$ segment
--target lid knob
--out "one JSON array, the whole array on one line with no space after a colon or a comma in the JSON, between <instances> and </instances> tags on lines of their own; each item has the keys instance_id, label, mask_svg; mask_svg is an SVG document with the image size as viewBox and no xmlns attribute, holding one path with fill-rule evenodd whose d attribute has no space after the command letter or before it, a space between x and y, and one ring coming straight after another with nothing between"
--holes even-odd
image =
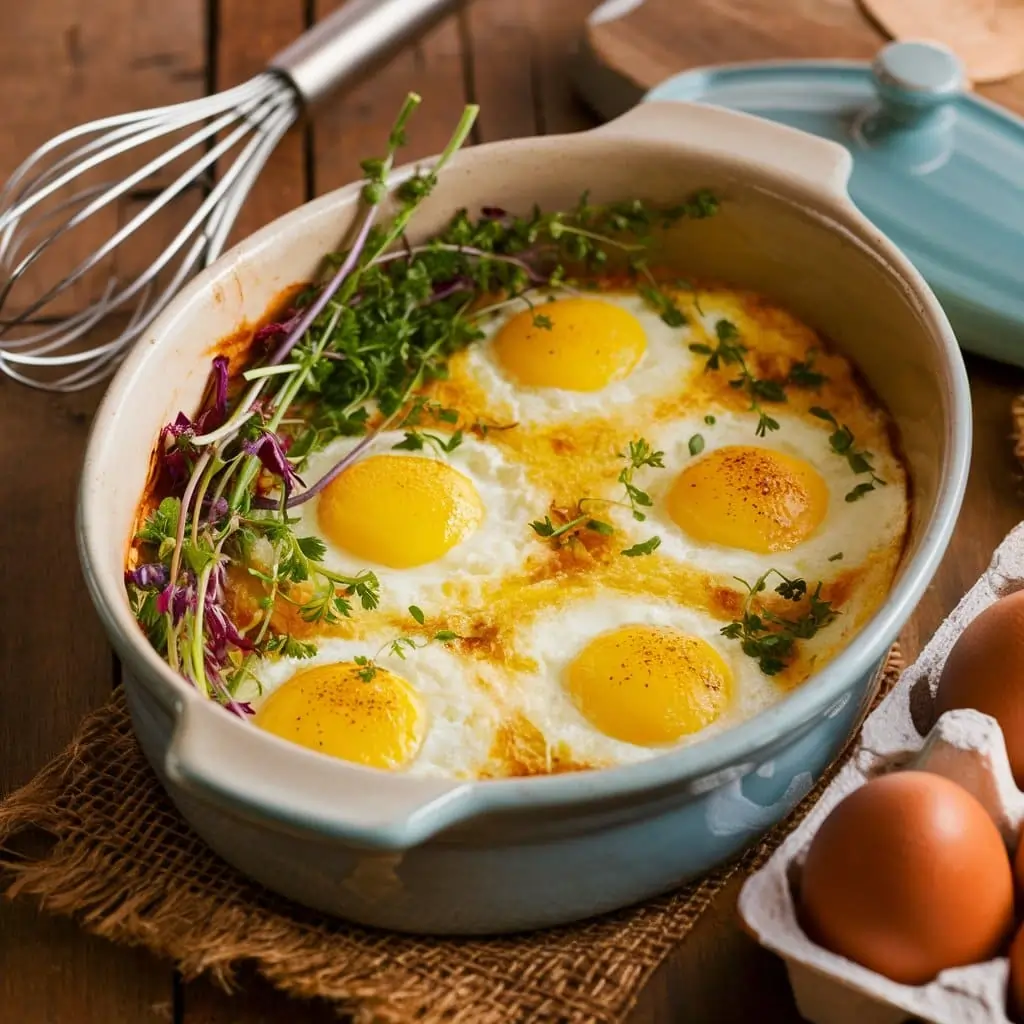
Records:
<instances>
[{"instance_id":1,"label":"lid knob","mask_svg":"<svg viewBox=\"0 0 1024 1024\"><path fill-rule=\"evenodd\" d=\"M872 66L875 87L885 115L894 121L908 125L933 118L946 103L960 95L965 86L965 75L960 60L953 51L940 43L922 42L893 42L883 48L877 55Z\"/></svg>"}]
</instances>

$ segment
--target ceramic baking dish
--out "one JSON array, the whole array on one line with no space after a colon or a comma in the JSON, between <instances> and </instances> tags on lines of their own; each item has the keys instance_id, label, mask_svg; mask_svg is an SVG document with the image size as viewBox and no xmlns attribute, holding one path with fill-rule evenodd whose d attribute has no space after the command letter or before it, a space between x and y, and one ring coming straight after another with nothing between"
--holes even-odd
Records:
<instances>
[{"instance_id":1,"label":"ceramic baking dish","mask_svg":"<svg viewBox=\"0 0 1024 1024\"><path fill-rule=\"evenodd\" d=\"M585 188L594 202L635 197L667 202L708 186L723 200L720 214L670 235L665 256L684 272L723 279L767 293L819 329L854 359L898 422L914 485L913 521L904 563L887 601L844 653L784 701L726 733L636 765L597 772L468 783L384 773L328 758L262 732L205 700L149 647L131 615L122 583L125 552L158 430L179 411L196 408L208 376L210 349L218 339L259 318L280 290L312 275L323 253L337 247L353 218L360 186L343 188L295 210L239 245L203 273L168 307L120 370L96 415L81 481L77 536L88 587L122 663L125 688L139 742L183 815L214 849L245 873L297 901L361 922L416 932L473 933L517 930L571 921L651 897L711 868L764 832L804 795L850 734L874 686L880 661L930 580L949 540L964 488L970 448L969 390L955 339L935 298L907 260L856 211L845 191L851 158L841 147L787 128L721 109L672 102L646 104L595 131L483 145L459 153L414 221L414 240L437 231L456 208L496 204L516 212L573 205Z\"/></svg>"}]
</instances>

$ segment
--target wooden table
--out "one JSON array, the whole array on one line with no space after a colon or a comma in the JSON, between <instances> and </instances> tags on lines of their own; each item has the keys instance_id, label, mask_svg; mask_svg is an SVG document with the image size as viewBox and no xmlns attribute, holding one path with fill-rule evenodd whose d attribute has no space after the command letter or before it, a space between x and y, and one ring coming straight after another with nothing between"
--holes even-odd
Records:
<instances>
[{"instance_id":1,"label":"wooden table","mask_svg":"<svg viewBox=\"0 0 1024 1024\"><path fill-rule=\"evenodd\" d=\"M98 390L63 398L25 390L4 380L0 385L0 522L0 794L24 782L67 741L80 717L107 698L119 671L80 580L72 532L77 473ZM335 5L334 0L35 0L7 5L0 44L0 179L37 144L67 126L110 112L192 98L239 81L260 67L262 60ZM313 127L296 130L276 153L240 219L240 236L299 203L355 177L359 158L380 152L387 126L404 92L415 87L426 99L409 133L412 156L439 150L467 97L483 104L475 141L587 128L592 122L570 95L566 57L592 0L484 0L447 22L360 89L324 108ZM184 984L168 963L88 937L68 922L38 915L29 904L0 904L0 1020L14 1024L204 1024L334 1020L327 1006L294 1003L250 977L241 993L229 998L203 980ZM797 1020L781 964L737 932L734 887L722 895L688 941L648 986L633 1017L635 1022ZM905 649L912 656L984 567L995 544L1021 516L1020 485L1009 438L1009 400L1024 387L1024 373L972 359L969 363L975 404L975 454L969 490L957 535L938 575L904 635Z\"/></svg>"}]
</instances>

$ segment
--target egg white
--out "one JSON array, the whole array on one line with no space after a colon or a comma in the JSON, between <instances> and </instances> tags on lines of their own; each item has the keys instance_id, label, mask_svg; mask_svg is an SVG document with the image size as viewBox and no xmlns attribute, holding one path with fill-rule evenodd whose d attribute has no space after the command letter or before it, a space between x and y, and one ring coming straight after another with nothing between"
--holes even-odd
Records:
<instances>
[{"instance_id":1,"label":"egg white","mask_svg":"<svg viewBox=\"0 0 1024 1024\"><path fill-rule=\"evenodd\" d=\"M895 543L905 530L907 510L904 470L892 456L882 452L873 459L878 476L889 482L851 503L844 496L866 477L852 473L846 460L830 450L827 426L787 415L773 406L771 412L781 428L762 437L755 436L756 414L748 413L715 412L715 424L709 425L700 417L677 419L652 430L651 444L664 452L664 469L643 468L636 473L635 483L649 494L653 503L643 522L637 522L626 508L612 507L611 517L632 545L656 534L661 538L659 554L702 570L753 581L771 567L789 576L802 576L809 581L832 577L845 567L862 565L876 548ZM772 449L805 460L822 476L828 488L829 502L825 518L811 536L789 551L763 554L696 540L684 532L669 516L666 497L677 477L693 463L730 444ZM690 453L690 443L696 434L703 438L704 448L697 456ZM870 518L870 528L865 528L865 516Z\"/></svg>"},{"instance_id":2,"label":"egg white","mask_svg":"<svg viewBox=\"0 0 1024 1024\"><path fill-rule=\"evenodd\" d=\"M703 739L753 715L778 700L778 687L758 670L756 663L741 653L739 644L720 635L720 624L692 609L640 596L608 591L570 604L551 615L538 620L517 639L517 648L537 663L538 670L528 678L520 678L518 691L508 698L517 702L522 713L543 733L549 746L565 742L576 761L600 764L626 764L647 760L670 749ZM672 628L705 641L719 653L733 675L732 700L719 719L703 729L670 745L642 746L618 740L601 733L580 713L564 684L568 666L592 640L607 632L633 624Z\"/></svg>"},{"instance_id":3,"label":"egg white","mask_svg":"<svg viewBox=\"0 0 1024 1024\"><path fill-rule=\"evenodd\" d=\"M360 458L383 454L399 457L417 456L445 461L469 479L476 489L484 509L483 520L477 529L438 560L419 566L402 569L379 565L355 557L325 536L318 521L319 496L300 506L296 511L299 521L293 528L297 536L317 536L326 544L325 568L350 576L369 568L380 580L381 608L402 610L415 603L428 614L437 607L445 584L458 585L471 595L473 582L496 577L520 565L523 547L518 541L537 508L545 507L548 499L530 484L525 468L506 458L498 448L468 437L451 454L442 454L429 445L417 453L393 449L404 437L403 431L387 431L377 436L366 448ZM359 442L356 438L341 438L311 456L302 472L307 481L317 480Z\"/></svg>"},{"instance_id":4,"label":"egg white","mask_svg":"<svg viewBox=\"0 0 1024 1024\"><path fill-rule=\"evenodd\" d=\"M600 293L593 296L628 311L640 323L646 338L646 350L637 364L627 376L597 391L588 392L523 386L507 377L495 353L495 339L505 323L523 311L518 305L506 306L479 324L486 337L467 351L466 370L487 395L495 419L528 424L566 420L577 414L590 415L606 411L612 407L635 402L638 398L671 393L678 389L683 374L694 365L694 355L687 349L692 335L688 327L670 327L636 294ZM574 297L578 294L555 289L534 301L538 312L542 314L549 294L556 300Z\"/></svg>"},{"instance_id":5,"label":"egg white","mask_svg":"<svg viewBox=\"0 0 1024 1024\"><path fill-rule=\"evenodd\" d=\"M354 660L358 655L373 658L378 666L407 681L418 698L423 716L421 726L423 738L416 757L402 770L410 775L467 778L476 777L487 759L497 725L496 706L475 664L459 658L439 643L432 642L414 651L408 651L404 660L389 652L377 653L395 637L389 635L378 635L357 640L334 638L320 640L316 654L310 659L279 658L260 661L253 672L263 685L263 693L253 701L257 707L273 692L299 672L315 667Z\"/></svg>"}]
</instances>

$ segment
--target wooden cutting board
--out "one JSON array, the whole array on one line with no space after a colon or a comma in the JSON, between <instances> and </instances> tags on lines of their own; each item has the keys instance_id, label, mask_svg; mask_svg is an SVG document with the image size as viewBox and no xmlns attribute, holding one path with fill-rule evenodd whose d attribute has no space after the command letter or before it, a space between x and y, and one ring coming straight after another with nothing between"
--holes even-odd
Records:
<instances>
[{"instance_id":1,"label":"wooden cutting board","mask_svg":"<svg viewBox=\"0 0 1024 1024\"><path fill-rule=\"evenodd\" d=\"M609 0L596 9L586 24L575 77L580 94L604 117L613 117L636 103L647 90L675 73L694 67L738 61L804 58L870 59L888 39L854 0ZM1002 82L977 88L978 93L1024 115L1024 74Z\"/></svg>"}]
</instances>

